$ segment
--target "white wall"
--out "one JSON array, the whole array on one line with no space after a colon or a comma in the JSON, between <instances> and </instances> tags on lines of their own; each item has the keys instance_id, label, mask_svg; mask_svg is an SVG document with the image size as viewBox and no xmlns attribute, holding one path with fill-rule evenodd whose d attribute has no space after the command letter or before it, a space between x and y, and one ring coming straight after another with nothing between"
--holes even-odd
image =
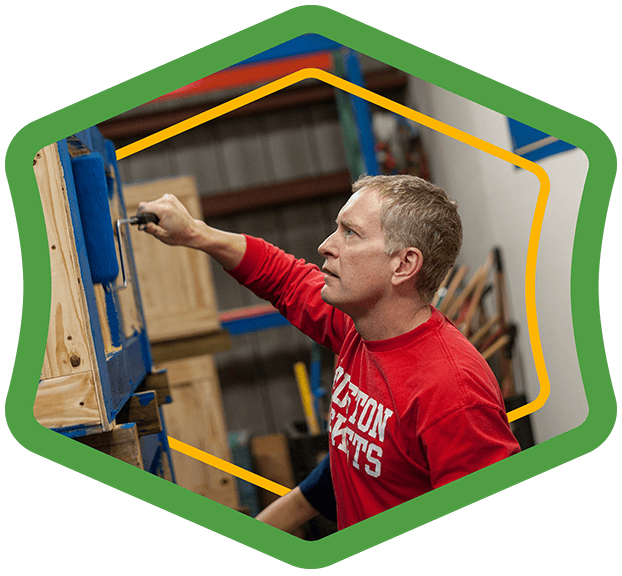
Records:
<instances>
[{"instance_id":1,"label":"white wall","mask_svg":"<svg viewBox=\"0 0 622 576\"><path fill-rule=\"evenodd\" d=\"M491 248L499 246L504 257L510 312L519 329L517 379L530 402L537 397L540 387L533 360L527 328L524 285L527 248L540 183L535 176L491 155L426 128L422 128L422 137L429 156L432 178L458 202L464 228L464 242L459 261L467 265L471 274L482 264ZM539 161L551 180L551 190L547 204L539 247L536 277L537 315L545 360L552 392L545 406L531 416L536 441L541 442L579 426L586 418L588 411L575 348L570 305L570 268L576 217L588 166L587 158L581 150L571 150ZM511 150L511 141L506 118L498 113L418 79L411 78L407 105L425 114L507 150Z\"/></svg>"}]
</instances>

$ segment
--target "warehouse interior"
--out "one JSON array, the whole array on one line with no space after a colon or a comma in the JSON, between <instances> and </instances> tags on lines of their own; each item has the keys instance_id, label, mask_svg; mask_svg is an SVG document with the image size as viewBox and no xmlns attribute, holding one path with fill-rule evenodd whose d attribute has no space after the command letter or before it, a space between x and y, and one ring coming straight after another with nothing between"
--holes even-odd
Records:
<instances>
[{"instance_id":1,"label":"warehouse interior","mask_svg":"<svg viewBox=\"0 0 622 576\"><path fill-rule=\"evenodd\" d=\"M472 320L469 335L477 338L501 384L508 412L537 399L541 384L534 363L525 307L525 271L527 252L540 185L532 173L377 105L359 100L317 79L308 79L118 160L115 186L123 191L124 206L111 207L112 220L134 214L138 201L154 199L166 191L177 195L212 227L258 236L307 261L322 266L317 247L334 230L336 214L350 196L352 180L364 173L411 173L440 185L457 202L465 231L462 252L435 303L458 321ZM159 428L140 434L145 468L219 503L254 516L278 496L224 470L168 448L167 435L293 489L327 453L326 411L335 357L308 339L206 257L183 255L168 246L151 253L139 231L115 230L129 254L131 291L93 291L101 322L90 330L94 337L92 371L110 374L123 369L109 361L137 335L148 352L144 365L150 382L132 390L129 397L162 385L158 398ZM368 57L321 38L308 38L277 49L103 122L87 136L76 135L66 140L67 158L83 155L102 137L108 156L151 134L227 102L283 75L283 70L319 66L377 94L542 165L552 182L539 244L536 283L538 323L551 389L544 407L512 423L524 450L581 425L588 411L574 345L569 282L575 220L588 166L584 153L539 133L528 144L519 140L526 134L505 116ZM119 407L100 419L81 420L81 415L58 421L57 387L49 385L50 396L38 395L40 422L84 442L117 424L129 423L127 393L117 394ZM67 377L62 367L77 374L72 347L79 346L73 334L62 361L46 363L41 382ZM111 308L137 307L136 316L106 342L106 324L111 324ZM332 523L318 518L297 532L301 538L318 539L336 530ZM496 292L504 286L504 325L499 332L491 320L499 313ZM104 353L96 353L100 336ZM294 369L304 364L303 376Z\"/></svg>"}]
</instances>

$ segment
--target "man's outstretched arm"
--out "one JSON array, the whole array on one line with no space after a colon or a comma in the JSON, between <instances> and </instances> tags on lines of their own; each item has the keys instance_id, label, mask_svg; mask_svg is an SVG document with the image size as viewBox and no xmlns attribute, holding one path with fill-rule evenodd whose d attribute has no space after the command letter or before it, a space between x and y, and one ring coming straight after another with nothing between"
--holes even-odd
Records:
<instances>
[{"instance_id":1,"label":"man's outstretched arm","mask_svg":"<svg viewBox=\"0 0 622 576\"><path fill-rule=\"evenodd\" d=\"M158 224L150 222L140 228L166 244L176 246L183 246L204 251L222 265L225 270L231 270L240 264L246 251L246 239L243 235L219 230L211 227L201 220L194 219L180 201L174 195L167 194L152 202L141 202L138 207L138 213L149 212L154 213L159 219Z\"/></svg>"},{"instance_id":2,"label":"man's outstretched arm","mask_svg":"<svg viewBox=\"0 0 622 576\"><path fill-rule=\"evenodd\" d=\"M273 502L255 517L257 520L287 532L292 533L307 521L318 515L318 511L311 505L298 486L286 494Z\"/></svg>"}]
</instances>

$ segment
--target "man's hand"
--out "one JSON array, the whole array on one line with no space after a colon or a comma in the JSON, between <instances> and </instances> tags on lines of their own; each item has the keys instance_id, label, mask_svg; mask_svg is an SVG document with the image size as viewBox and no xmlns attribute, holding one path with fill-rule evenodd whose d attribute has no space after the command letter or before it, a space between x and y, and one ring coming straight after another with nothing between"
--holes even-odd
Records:
<instances>
[{"instance_id":1,"label":"man's hand","mask_svg":"<svg viewBox=\"0 0 622 576\"><path fill-rule=\"evenodd\" d=\"M184 246L197 248L199 244L200 232L202 223L194 219L180 201L174 195L166 194L153 202L141 202L138 207L138 213L151 212L157 215L159 219L158 225L152 222L142 225L138 228L152 235L167 245Z\"/></svg>"},{"instance_id":2,"label":"man's hand","mask_svg":"<svg viewBox=\"0 0 622 576\"><path fill-rule=\"evenodd\" d=\"M138 208L138 214L145 212L153 212L159 219L158 225L152 222L138 227L166 244L174 246L183 246L203 251L211 256L227 270L231 270L240 264L246 251L246 240L244 235L222 231L211 227L201 220L194 219L183 205L174 195L167 194L152 202L140 202Z\"/></svg>"}]
</instances>

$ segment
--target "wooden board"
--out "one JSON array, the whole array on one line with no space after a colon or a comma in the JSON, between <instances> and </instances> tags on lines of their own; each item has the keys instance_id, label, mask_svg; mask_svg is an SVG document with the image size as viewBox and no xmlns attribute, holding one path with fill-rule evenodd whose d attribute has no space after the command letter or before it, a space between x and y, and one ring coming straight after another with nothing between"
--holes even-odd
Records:
<instances>
[{"instance_id":1,"label":"wooden board","mask_svg":"<svg viewBox=\"0 0 622 576\"><path fill-rule=\"evenodd\" d=\"M93 376L90 371L76 374L43 380L40 383L35 400L33 411L36 420L45 427L52 428L60 428L81 425L99 425L100 417Z\"/></svg>"},{"instance_id":2,"label":"wooden board","mask_svg":"<svg viewBox=\"0 0 622 576\"><path fill-rule=\"evenodd\" d=\"M51 282L52 300L51 304L50 327L46 349L42 377L49 378L84 372L91 369L91 356L88 343L90 337L88 315L80 282L80 272L68 202L66 196L63 172L56 145L52 145L41 150L35 157L34 170L40 193L48 238L52 278Z\"/></svg>"},{"instance_id":3,"label":"wooden board","mask_svg":"<svg viewBox=\"0 0 622 576\"><path fill-rule=\"evenodd\" d=\"M222 409L221 393L213 358L208 355L168 362L157 366L167 370L173 403L162 406L169 436L232 463L232 457L227 438L227 430ZM229 507L236 509L240 506L236 479L232 476L178 452L172 451L173 461L177 484Z\"/></svg>"},{"instance_id":4,"label":"wooden board","mask_svg":"<svg viewBox=\"0 0 622 576\"><path fill-rule=\"evenodd\" d=\"M148 334L152 343L207 333L219 329L218 312L213 284L210 258L204 253L186 248L168 246L135 229L130 232L140 287ZM185 206L194 218L202 219L201 207L193 176L150 181L122 187L128 215L136 214L139 202L156 200L166 193L174 194Z\"/></svg>"},{"instance_id":5,"label":"wooden board","mask_svg":"<svg viewBox=\"0 0 622 576\"><path fill-rule=\"evenodd\" d=\"M105 354L108 356L122 349L113 345L112 336L108 319L108 309L106 301L106 296L104 287L100 284L93 285L96 303L100 323Z\"/></svg>"},{"instance_id":6,"label":"wooden board","mask_svg":"<svg viewBox=\"0 0 622 576\"><path fill-rule=\"evenodd\" d=\"M296 485L290 455L287 436L282 433L276 433L263 436L256 436L251 439L251 450L256 473L286 487L293 489ZM258 494L262 510L279 496L260 488Z\"/></svg>"},{"instance_id":7,"label":"wooden board","mask_svg":"<svg viewBox=\"0 0 622 576\"><path fill-rule=\"evenodd\" d=\"M106 419L100 377L95 355L95 348L90 329L90 321L86 299L81 283L80 268L62 166L56 143L39 150L34 160L33 168L40 194L48 238L51 269L51 301L50 324L41 376L41 381L35 404L40 415L48 424L69 421L76 423L79 414L85 414L85 421L81 424L100 424L107 430L110 426ZM84 395L86 409L76 411L73 400ZM60 408L53 419L49 408L55 404ZM69 387L71 394L65 398L65 386ZM100 416L95 417L95 407ZM64 377L71 377L66 380L57 380Z\"/></svg>"},{"instance_id":8,"label":"wooden board","mask_svg":"<svg viewBox=\"0 0 622 576\"><path fill-rule=\"evenodd\" d=\"M152 390L156 392L158 405L166 404L171 402L171 391L167 372L164 370L160 370L148 374L141 384L137 388L135 392L138 393Z\"/></svg>"},{"instance_id":9,"label":"wooden board","mask_svg":"<svg viewBox=\"0 0 622 576\"><path fill-rule=\"evenodd\" d=\"M144 468L137 429L135 424L116 426L109 431L77 438L75 439L82 443L139 468L144 470Z\"/></svg>"},{"instance_id":10,"label":"wooden board","mask_svg":"<svg viewBox=\"0 0 622 576\"><path fill-rule=\"evenodd\" d=\"M135 423L139 437L154 434L159 434L162 430L162 425L156 392L152 390L150 391L138 392L132 395L117 415L116 420L117 423Z\"/></svg>"}]
</instances>

